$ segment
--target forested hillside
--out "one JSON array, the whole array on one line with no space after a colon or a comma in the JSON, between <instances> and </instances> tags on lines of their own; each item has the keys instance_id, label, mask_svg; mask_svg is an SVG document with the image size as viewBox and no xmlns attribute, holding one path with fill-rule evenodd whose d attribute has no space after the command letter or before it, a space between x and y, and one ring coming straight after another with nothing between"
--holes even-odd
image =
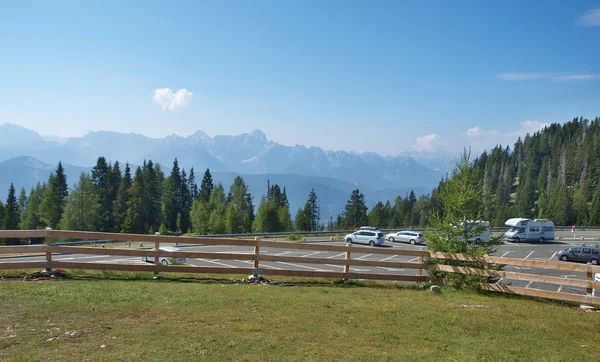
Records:
<instances>
[{"instance_id":1,"label":"forested hillside","mask_svg":"<svg viewBox=\"0 0 600 362\"><path fill-rule=\"evenodd\" d=\"M562 125L554 124L532 135L527 135L523 140L519 138L512 148L498 146L475 159L473 165L477 173L483 196L481 203L482 218L492 221L494 225L503 225L504 221L511 217L548 218L558 225L600 225L600 117L591 121L581 118L576 118Z\"/></svg>"}]
</instances>

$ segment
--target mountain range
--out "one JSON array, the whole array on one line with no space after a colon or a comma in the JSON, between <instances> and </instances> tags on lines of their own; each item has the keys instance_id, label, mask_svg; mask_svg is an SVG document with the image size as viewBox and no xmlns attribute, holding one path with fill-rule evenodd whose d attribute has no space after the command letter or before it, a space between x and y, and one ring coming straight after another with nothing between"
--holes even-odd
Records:
<instances>
[{"instance_id":1,"label":"mountain range","mask_svg":"<svg viewBox=\"0 0 600 362\"><path fill-rule=\"evenodd\" d=\"M215 180L227 186L235 175L242 174L255 198L259 199L266 191L267 180L286 188L289 194L292 208L297 208L305 202L312 187L321 198L322 217L328 217L341 212L352 188L360 188L368 201L392 200L399 195L403 196L412 189L418 194L428 193L448 171L443 165L450 165L447 161L427 160L436 167L429 168L416 161L411 155L383 156L373 153L357 153L342 151L327 151L318 147L286 146L269 140L261 130L233 136L220 136L211 137L200 131L186 137L173 135L162 138L150 138L138 133L126 134L105 131L91 132L82 137L64 139L54 136L42 136L30 129L6 123L0 126L0 197L4 200L9 183L14 182L17 187L29 188L38 181L45 181L60 160L64 163L69 180L74 181L80 172L90 170L100 155L112 161L127 162L136 165L150 159L161 164L167 174L176 157L181 167L187 170L194 167L199 182L203 172L207 167L212 171Z\"/></svg>"}]
</instances>

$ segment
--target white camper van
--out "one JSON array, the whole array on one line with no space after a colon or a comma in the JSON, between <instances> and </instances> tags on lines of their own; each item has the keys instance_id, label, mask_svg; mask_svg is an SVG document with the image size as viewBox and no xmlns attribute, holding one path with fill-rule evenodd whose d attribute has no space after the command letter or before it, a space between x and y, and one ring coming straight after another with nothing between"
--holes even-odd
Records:
<instances>
[{"instance_id":1,"label":"white camper van","mask_svg":"<svg viewBox=\"0 0 600 362\"><path fill-rule=\"evenodd\" d=\"M549 240L554 240L554 224L552 221L545 219L540 219L512 218L505 222L505 225L512 227L503 235L506 240L517 242L524 241L537 241L541 242Z\"/></svg>"}]
</instances>

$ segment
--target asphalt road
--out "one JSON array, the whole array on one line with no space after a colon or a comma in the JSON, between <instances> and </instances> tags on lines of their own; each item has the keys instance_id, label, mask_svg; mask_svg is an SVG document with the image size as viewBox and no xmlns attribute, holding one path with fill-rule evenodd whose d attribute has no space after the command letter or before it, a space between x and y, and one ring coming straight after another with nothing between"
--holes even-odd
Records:
<instances>
[{"instance_id":1,"label":"asphalt road","mask_svg":"<svg viewBox=\"0 0 600 362\"><path fill-rule=\"evenodd\" d=\"M499 256L532 260L557 261L556 255L558 251L564 249L573 244L597 244L599 237L594 240L557 240L541 244L537 243L513 243L507 242L503 245L498 246L496 252L492 255ZM98 263L144 264L140 257L65 254L53 256L53 260ZM301 257L307 257L337 259L344 259L344 253L340 252L282 249L278 248L261 248L261 254ZM352 259L376 261L403 262L416 262L419 258L408 256L371 254L372 247L354 244L352 251ZM278 262L265 262L261 261L259 267L266 269L284 269L314 271L342 271L344 267L340 265L326 264L313 264ZM585 294L585 289L550 284L511 280L500 280L499 283L521 287L580 294ZM568 278L586 279L585 273L512 266L506 266L505 271L512 271ZM252 261L236 260L204 259L188 259L188 264L195 266L204 266L238 268L247 268L252 267ZM181 246L187 251L219 252L252 254L254 250L250 247L211 245ZM351 271L366 273L374 273L416 275L417 270L380 267L357 267L351 266ZM0 257L0 262L35 261L45 261L45 256L38 255L23 257ZM391 243L386 241L383 247L388 248L399 248L413 250L426 249L425 245L412 245L400 243ZM323 243L330 245L346 245L340 241L331 241L325 237L308 237L306 242ZM145 250L152 246L148 244Z\"/></svg>"}]
</instances>

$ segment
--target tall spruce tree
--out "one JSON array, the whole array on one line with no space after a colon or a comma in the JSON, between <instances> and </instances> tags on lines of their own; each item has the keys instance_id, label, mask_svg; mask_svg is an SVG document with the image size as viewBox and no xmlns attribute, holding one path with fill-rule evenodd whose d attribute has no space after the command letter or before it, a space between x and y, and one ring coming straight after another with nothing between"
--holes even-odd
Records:
<instances>
[{"instance_id":1,"label":"tall spruce tree","mask_svg":"<svg viewBox=\"0 0 600 362\"><path fill-rule=\"evenodd\" d=\"M113 191L113 179L111 166L104 157L99 157L91 173L92 184L94 188L94 192L97 196L99 206L95 229L104 232L114 231L115 227L113 208L114 198L117 190ZM81 176L79 181L82 181Z\"/></svg>"},{"instance_id":2,"label":"tall spruce tree","mask_svg":"<svg viewBox=\"0 0 600 362\"><path fill-rule=\"evenodd\" d=\"M130 197L130 191L133 181L131 175L131 170L128 162L125 167L124 173L120 181L117 192L115 200L113 204L113 210L115 225L115 232L124 232L124 224L127 213L128 204Z\"/></svg>"},{"instance_id":3,"label":"tall spruce tree","mask_svg":"<svg viewBox=\"0 0 600 362\"><path fill-rule=\"evenodd\" d=\"M41 228L45 226L41 214L41 208L43 197L46 191L46 184L43 185L38 182L35 187L31 189L28 199L27 206L22 218L22 228L26 230L33 230Z\"/></svg>"},{"instance_id":4,"label":"tall spruce tree","mask_svg":"<svg viewBox=\"0 0 600 362\"><path fill-rule=\"evenodd\" d=\"M364 198L364 194L360 193L359 188L352 191L350 198L347 202L343 215L344 223L346 228L357 228L364 225L368 224L367 209Z\"/></svg>"},{"instance_id":5,"label":"tall spruce tree","mask_svg":"<svg viewBox=\"0 0 600 362\"><path fill-rule=\"evenodd\" d=\"M210 195L214 187L212 176L209 169L207 168L205 172L202 180L200 189L198 193L198 198L205 202L209 202Z\"/></svg>"},{"instance_id":6,"label":"tall spruce tree","mask_svg":"<svg viewBox=\"0 0 600 362\"><path fill-rule=\"evenodd\" d=\"M188 179L188 188L190 192L191 202L192 204L198 197L199 191L196 183L195 174L195 173L193 166L190 170L190 173Z\"/></svg>"},{"instance_id":7,"label":"tall spruce tree","mask_svg":"<svg viewBox=\"0 0 600 362\"><path fill-rule=\"evenodd\" d=\"M9 230L18 230L20 221L20 213L18 201L13 183L11 183L9 189L6 204L4 207L4 229ZM7 245L15 245L19 243L19 238L9 238L4 240Z\"/></svg>"},{"instance_id":8,"label":"tall spruce tree","mask_svg":"<svg viewBox=\"0 0 600 362\"><path fill-rule=\"evenodd\" d=\"M182 212L183 206L183 202L181 188L182 183L181 174L179 167L177 158L175 158L170 176L164 182L162 208L164 216L164 222L167 229L172 232L178 231L177 221Z\"/></svg>"},{"instance_id":9,"label":"tall spruce tree","mask_svg":"<svg viewBox=\"0 0 600 362\"><path fill-rule=\"evenodd\" d=\"M43 196L41 208L42 218L46 225L55 229L58 227L61 220L63 211L68 195L68 190L67 179L61 162L59 162L56 171L49 176L48 185Z\"/></svg>"},{"instance_id":10,"label":"tall spruce tree","mask_svg":"<svg viewBox=\"0 0 600 362\"><path fill-rule=\"evenodd\" d=\"M102 206L96 193L97 189L94 186L94 180L86 173L82 172L78 180L68 197L62 217L60 225L62 229L88 231L97 231L98 224L97 222Z\"/></svg>"},{"instance_id":11,"label":"tall spruce tree","mask_svg":"<svg viewBox=\"0 0 600 362\"><path fill-rule=\"evenodd\" d=\"M5 208L3 203L0 199L0 230L4 229L4 208Z\"/></svg>"},{"instance_id":12,"label":"tall spruce tree","mask_svg":"<svg viewBox=\"0 0 600 362\"><path fill-rule=\"evenodd\" d=\"M481 256L492 252L493 248L487 243L471 243L466 241L482 233L486 226L473 222L478 219L482 211L481 201L482 197L482 187L477 181L478 175L470 160L470 152L465 150L451 177L440 191L438 196L442 207L444 211L442 215L435 213L430 214L429 223L430 228L426 230L425 235L428 242L428 249L432 251L459 253L464 253L475 256ZM478 288L486 278L478 275L468 275L432 270L428 272L434 281L452 280L454 286L460 287ZM430 258L429 262L435 264L442 264L446 263L451 265L469 267L483 267L481 262L469 262Z\"/></svg>"}]
</instances>

